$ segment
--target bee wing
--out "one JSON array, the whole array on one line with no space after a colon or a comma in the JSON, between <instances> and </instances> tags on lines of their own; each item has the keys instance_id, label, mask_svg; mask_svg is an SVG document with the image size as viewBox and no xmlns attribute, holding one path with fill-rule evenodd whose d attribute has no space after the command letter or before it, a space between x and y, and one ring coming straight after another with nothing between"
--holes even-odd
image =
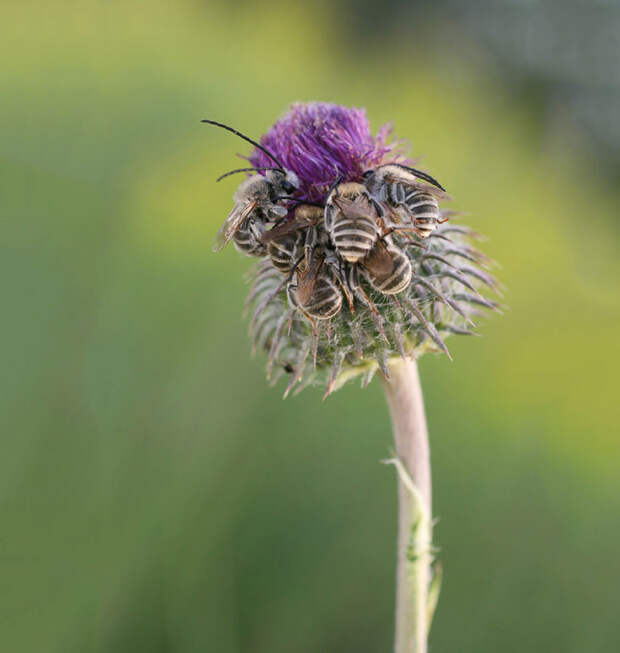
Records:
<instances>
[{"instance_id":1,"label":"bee wing","mask_svg":"<svg viewBox=\"0 0 620 653\"><path fill-rule=\"evenodd\" d=\"M382 277L391 273L394 268L394 261L388 249L383 242L379 240L368 255L363 261L363 265L374 275L378 277Z\"/></svg>"},{"instance_id":2,"label":"bee wing","mask_svg":"<svg viewBox=\"0 0 620 653\"><path fill-rule=\"evenodd\" d=\"M339 197L333 200L345 217L351 219L376 218L377 214L376 210L363 195L359 195L354 200L344 197Z\"/></svg>"},{"instance_id":3,"label":"bee wing","mask_svg":"<svg viewBox=\"0 0 620 653\"><path fill-rule=\"evenodd\" d=\"M230 241L245 219L254 211L258 204L256 201L243 205L235 204L229 215L216 235L213 246L213 251L218 252Z\"/></svg>"},{"instance_id":4,"label":"bee wing","mask_svg":"<svg viewBox=\"0 0 620 653\"><path fill-rule=\"evenodd\" d=\"M298 283L296 293L298 301L302 306L308 303L312 297L316 284L319 272L323 264L323 258L317 256L313 261L310 266L306 268L298 278Z\"/></svg>"},{"instance_id":5,"label":"bee wing","mask_svg":"<svg viewBox=\"0 0 620 653\"><path fill-rule=\"evenodd\" d=\"M298 208L316 208L309 205L300 204L297 208L292 217L278 223L271 229L262 236L262 242L267 243L278 238L289 234L301 229L316 225L323 217L323 210L322 206L314 215L308 215L300 214Z\"/></svg>"},{"instance_id":6,"label":"bee wing","mask_svg":"<svg viewBox=\"0 0 620 653\"><path fill-rule=\"evenodd\" d=\"M261 240L265 245L271 241L295 232L298 229L307 226L294 218L286 222L282 222L273 227L262 236Z\"/></svg>"}]
</instances>

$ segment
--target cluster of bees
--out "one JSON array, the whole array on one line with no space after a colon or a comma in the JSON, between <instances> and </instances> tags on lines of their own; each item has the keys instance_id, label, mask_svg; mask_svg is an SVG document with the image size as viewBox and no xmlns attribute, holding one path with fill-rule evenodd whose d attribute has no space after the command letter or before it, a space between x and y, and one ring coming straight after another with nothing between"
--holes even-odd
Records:
<instances>
[{"instance_id":1,"label":"cluster of bees","mask_svg":"<svg viewBox=\"0 0 620 653\"><path fill-rule=\"evenodd\" d=\"M442 221L438 200L445 196L445 189L434 179L422 171L399 163L387 163L366 171L359 182L337 179L328 191L324 204L310 202L292 197L301 185L295 173L287 169L266 148L229 126L209 120L205 122L227 129L262 150L276 164L269 168L242 168L222 175L218 180L235 173L252 171L256 173L241 183L234 195L234 207L216 236L214 248L217 252L232 240L238 249L249 256L269 257L275 269L282 273L289 302L312 322L332 318L341 311L344 297L353 313L356 298L377 315L377 308L360 283L363 277L376 292L390 296L396 295L409 287L413 274L411 261L393 236L402 235L413 245L420 242L411 237L427 238Z\"/></svg>"}]
</instances>

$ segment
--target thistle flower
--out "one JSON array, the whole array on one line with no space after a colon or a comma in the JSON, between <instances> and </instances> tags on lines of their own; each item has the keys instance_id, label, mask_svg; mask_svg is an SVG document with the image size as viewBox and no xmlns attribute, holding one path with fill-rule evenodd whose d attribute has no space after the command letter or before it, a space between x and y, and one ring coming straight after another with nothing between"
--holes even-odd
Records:
<instances>
[{"instance_id":1,"label":"thistle flower","mask_svg":"<svg viewBox=\"0 0 620 653\"><path fill-rule=\"evenodd\" d=\"M300 181L300 197L312 201L324 201L329 188L341 175L345 181L360 179L365 171L387 161L407 162L402 142L388 142L392 130L390 125L383 126L376 136L372 136L369 122L363 109L350 108L324 103L294 104L286 115L275 123L261 140L261 144L276 155L285 167L296 173ZM256 149L248 159L256 167L270 166L274 164L263 151Z\"/></svg>"},{"instance_id":2,"label":"thistle flower","mask_svg":"<svg viewBox=\"0 0 620 653\"><path fill-rule=\"evenodd\" d=\"M393 424L396 457L388 461L396 465L399 481L399 521L395 653L427 653L427 635L439 590L440 570L434 565L432 539L431 479L428 437L421 391L415 360L426 351L449 353L444 340L450 335L473 335L474 321L484 309L499 310L496 301L484 295L483 291L499 292L499 286L488 270L493 263L471 243L481 238L467 227L450 222L458 215L439 204L449 199L442 186L426 173L410 167L401 141L390 140L391 127L385 126L373 137L364 110L319 103L296 104L262 138L248 158L253 176L242 184L235 195L235 207L221 229L218 248L233 238L239 250L261 258L250 275L251 287L246 306L251 310L250 330L255 348L268 352L268 376L290 375L285 396L297 385L296 391L314 382L326 382L325 396L358 374L366 385L380 368ZM247 139L230 127L214 123Z\"/></svg>"},{"instance_id":3,"label":"thistle flower","mask_svg":"<svg viewBox=\"0 0 620 653\"><path fill-rule=\"evenodd\" d=\"M312 321L288 301L286 290L286 280L267 255L253 270L247 305L251 312L250 329L254 350L263 349L268 353L267 374L276 381L285 371L291 376L284 396L297 385L296 392L311 384L326 383L326 396L349 379L361 374L363 386L370 381L378 368L389 377L388 361L394 357L417 358L426 351L442 352L450 356L445 340L448 335L472 335L475 321L482 309L498 310L498 303L482 294L483 288L498 292L498 284L488 271L493 262L471 244L481 237L468 228L451 222L458 214L441 207L442 224L425 240L409 232L393 232L392 242L409 257L413 272L411 283L399 295L384 295L373 288L362 275L362 287L377 311L358 301L352 311L345 305L332 319ZM293 104L288 113L274 124L259 142L288 169L297 174L300 183L296 198L324 204L331 186L339 179L343 182L361 182L365 172L387 163L410 164L401 141L390 140L391 126L385 125L373 136L364 110L321 103ZM257 169L273 166L273 162L264 151L256 148L248 158Z\"/></svg>"}]
</instances>

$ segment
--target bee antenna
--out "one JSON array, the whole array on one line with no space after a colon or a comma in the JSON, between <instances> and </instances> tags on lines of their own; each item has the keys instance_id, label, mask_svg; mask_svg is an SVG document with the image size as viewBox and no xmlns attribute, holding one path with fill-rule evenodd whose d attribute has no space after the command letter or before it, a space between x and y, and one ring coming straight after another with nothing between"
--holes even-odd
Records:
<instances>
[{"instance_id":1,"label":"bee antenna","mask_svg":"<svg viewBox=\"0 0 620 653\"><path fill-rule=\"evenodd\" d=\"M233 170L226 173L217 178L216 183L227 177L234 174L242 172L258 171L267 170L274 170L281 171L281 168L269 167L250 167L246 168L242 168Z\"/></svg>"},{"instance_id":2,"label":"bee antenna","mask_svg":"<svg viewBox=\"0 0 620 653\"><path fill-rule=\"evenodd\" d=\"M441 190L446 192L445 188L435 179L430 175L419 170L402 164L395 164L397 166L407 170L419 178L424 180L435 186Z\"/></svg>"},{"instance_id":3,"label":"bee antenna","mask_svg":"<svg viewBox=\"0 0 620 653\"><path fill-rule=\"evenodd\" d=\"M344 178L341 174L330 187L328 191L328 196L342 183Z\"/></svg>"},{"instance_id":4,"label":"bee antenna","mask_svg":"<svg viewBox=\"0 0 620 653\"><path fill-rule=\"evenodd\" d=\"M222 128L238 136L244 140L250 143L262 151L280 167L278 168L281 172L285 172L284 167L278 159L262 145L246 136L237 130L227 125L208 119L204 119L200 122L211 124Z\"/></svg>"}]
</instances>

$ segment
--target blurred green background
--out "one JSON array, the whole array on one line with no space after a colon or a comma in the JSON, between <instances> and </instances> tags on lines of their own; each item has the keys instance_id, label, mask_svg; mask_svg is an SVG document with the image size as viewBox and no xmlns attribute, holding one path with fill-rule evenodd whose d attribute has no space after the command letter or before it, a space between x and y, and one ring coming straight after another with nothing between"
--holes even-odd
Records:
<instances>
[{"instance_id":1,"label":"blurred green background","mask_svg":"<svg viewBox=\"0 0 620 653\"><path fill-rule=\"evenodd\" d=\"M620 513L618 381L618 188L586 136L575 127L541 119L541 90L512 80L487 51L460 35L457 23L424 22L424 13L375 39L347 15L353 8L294 3L4 2L0 11L1 94L0 193L2 316L0 397L0 650L9 652L243 652L390 651L392 644L396 513L394 472L378 463L389 451L391 435L380 382L363 391L352 383L323 403L318 389L281 401L282 387L268 388L260 355L252 360L241 312L249 263L230 248L217 257L209 250L213 236L229 209L235 182L213 183L218 174L234 166L244 144L198 122L208 115L259 136L292 101L316 99L366 107L374 129L390 119L430 171L447 185L469 224L490 237L483 249L503 265L499 275L508 288L506 316L486 319L482 338L449 341L455 362L432 356L420 362L433 447L436 534L446 577L430 640L433 652L604 652L620 649L618 610Z\"/></svg>"}]
</instances>

